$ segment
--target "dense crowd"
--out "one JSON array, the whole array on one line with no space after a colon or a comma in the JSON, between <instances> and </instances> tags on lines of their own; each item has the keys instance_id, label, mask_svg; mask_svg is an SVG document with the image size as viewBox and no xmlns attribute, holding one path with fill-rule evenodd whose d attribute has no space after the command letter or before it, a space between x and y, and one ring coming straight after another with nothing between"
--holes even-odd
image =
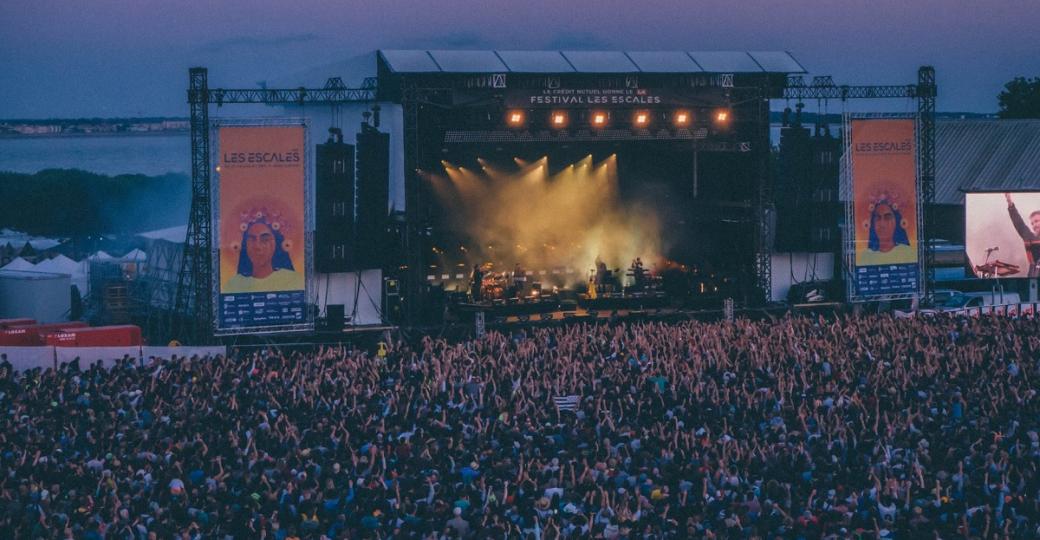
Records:
<instances>
[{"instance_id":1,"label":"dense crowd","mask_svg":"<svg viewBox=\"0 0 1040 540\"><path fill-rule=\"evenodd\" d=\"M1007 318L906 320L864 315L834 319L792 317L766 321L584 324L520 331L457 343L431 339L391 343L385 354L334 347L306 353L246 352L224 357L120 362L110 369L73 363L54 370L14 373L6 362L0 372L0 536L15 538L151 539L182 538L316 539L321 538L1031 538L1040 533L1040 399L1037 395L1040 320Z\"/></svg>"}]
</instances>

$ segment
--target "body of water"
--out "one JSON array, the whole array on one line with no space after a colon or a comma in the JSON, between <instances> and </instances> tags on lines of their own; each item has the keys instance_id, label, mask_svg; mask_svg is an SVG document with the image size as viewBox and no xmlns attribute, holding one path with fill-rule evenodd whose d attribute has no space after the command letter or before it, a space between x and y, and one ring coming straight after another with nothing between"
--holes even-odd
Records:
<instances>
[{"instance_id":1,"label":"body of water","mask_svg":"<svg viewBox=\"0 0 1040 540\"><path fill-rule=\"evenodd\" d=\"M155 176L169 173L190 174L190 137L186 134L77 136L26 138L0 138L0 170L33 174L43 169L60 168L74 168L105 175L140 174Z\"/></svg>"},{"instance_id":2,"label":"body of water","mask_svg":"<svg viewBox=\"0 0 1040 540\"><path fill-rule=\"evenodd\" d=\"M160 175L169 173L190 174L190 137L185 133L181 134L147 135L120 135L14 138L0 138L0 170L31 174L47 168L75 168L105 175L129 174ZM770 131L772 144L779 144L780 126L773 124Z\"/></svg>"}]
</instances>

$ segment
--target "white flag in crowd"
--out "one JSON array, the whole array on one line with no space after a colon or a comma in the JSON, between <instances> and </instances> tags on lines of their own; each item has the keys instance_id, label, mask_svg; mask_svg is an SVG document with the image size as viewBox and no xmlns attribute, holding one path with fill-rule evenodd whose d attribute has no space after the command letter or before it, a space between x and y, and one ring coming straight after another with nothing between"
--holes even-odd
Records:
<instances>
[{"instance_id":1,"label":"white flag in crowd","mask_svg":"<svg viewBox=\"0 0 1040 540\"><path fill-rule=\"evenodd\" d=\"M579 395L569 395L567 396L557 396L553 398L555 405L559 410L573 412L577 410L580 399Z\"/></svg>"}]
</instances>

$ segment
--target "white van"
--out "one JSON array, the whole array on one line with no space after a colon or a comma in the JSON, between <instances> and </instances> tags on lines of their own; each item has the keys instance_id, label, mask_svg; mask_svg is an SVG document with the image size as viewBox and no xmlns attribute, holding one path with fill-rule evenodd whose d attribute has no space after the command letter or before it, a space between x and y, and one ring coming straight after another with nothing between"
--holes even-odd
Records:
<instances>
[{"instance_id":1,"label":"white van","mask_svg":"<svg viewBox=\"0 0 1040 540\"><path fill-rule=\"evenodd\" d=\"M925 314L931 314L945 312L951 312L971 308L987 306L997 306L1021 303L1020 294L1011 292L969 292L949 291L949 293L938 300L933 308L920 310Z\"/></svg>"}]
</instances>

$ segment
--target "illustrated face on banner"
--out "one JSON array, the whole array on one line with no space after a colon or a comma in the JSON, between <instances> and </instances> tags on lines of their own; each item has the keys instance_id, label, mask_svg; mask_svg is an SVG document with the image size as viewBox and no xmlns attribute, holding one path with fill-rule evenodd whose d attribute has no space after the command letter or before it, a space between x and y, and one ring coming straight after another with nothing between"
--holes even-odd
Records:
<instances>
[{"instance_id":1,"label":"illustrated face on banner","mask_svg":"<svg viewBox=\"0 0 1040 540\"><path fill-rule=\"evenodd\" d=\"M305 322L306 257L305 244L306 208L306 173L304 157L305 128L299 125L251 126L235 126L220 127L218 173L219 205L217 217L219 224L219 288L218 327L225 330L241 328L270 328L289 325L297 326Z\"/></svg>"},{"instance_id":2,"label":"illustrated face on banner","mask_svg":"<svg viewBox=\"0 0 1040 540\"><path fill-rule=\"evenodd\" d=\"M1040 276L1040 192L1016 192L1012 193L969 193L965 195L965 250L971 267L976 277L988 278L992 277L1023 278Z\"/></svg>"},{"instance_id":3,"label":"illustrated face on banner","mask_svg":"<svg viewBox=\"0 0 1040 540\"><path fill-rule=\"evenodd\" d=\"M239 274L260 278L264 278L272 273L274 264L274 256L277 242L275 237L276 231L264 222L258 222L249 226L244 235L243 241L246 246L245 256L240 256ZM291 259L285 267L292 269ZM288 255L283 251L281 252L288 260Z\"/></svg>"},{"instance_id":4,"label":"illustrated face on banner","mask_svg":"<svg viewBox=\"0 0 1040 540\"><path fill-rule=\"evenodd\" d=\"M868 239L867 250L872 253L889 254L903 246L911 247L911 245L907 231L908 222L903 216L898 205L891 196L886 193L876 198L876 202L872 203L869 223L865 224L868 230ZM908 253L895 262L913 262L916 254L911 255L912 251L905 249Z\"/></svg>"},{"instance_id":5,"label":"illustrated face on banner","mask_svg":"<svg viewBox=\"0 0 1040 540\"><path fill-rule=\"evenodd\" d=\"M856 294L862 296L914 293L918 289L917 202L917 176L915 130L914 121L909 119L854 119L851 123L850 145L854 223L858 224L854 233Z\"/></svg>"},{"instance_id":6,"label":"illustrated face on banner","mask_svg":"<svg viewBox=\"0 0 1040 540\"><path fill-rule=\"evenodd\" d=\"M302 226L298 219L285 212L272 209L275 202L271 201L268 206L253 208L239 214L240 219L236 227L234 220L224 225L229 237L240 231L240 238L229 244L230 251L229 258L236 259L233 254L237 253L237 264L234 275L224 277L221 292L226 293L247 292L241 289L253 290L260 287L269 291L298 290L303 286L303 274L298 271L293 259L300 260L296 230Z\"/></svg>"}]
</instances>

